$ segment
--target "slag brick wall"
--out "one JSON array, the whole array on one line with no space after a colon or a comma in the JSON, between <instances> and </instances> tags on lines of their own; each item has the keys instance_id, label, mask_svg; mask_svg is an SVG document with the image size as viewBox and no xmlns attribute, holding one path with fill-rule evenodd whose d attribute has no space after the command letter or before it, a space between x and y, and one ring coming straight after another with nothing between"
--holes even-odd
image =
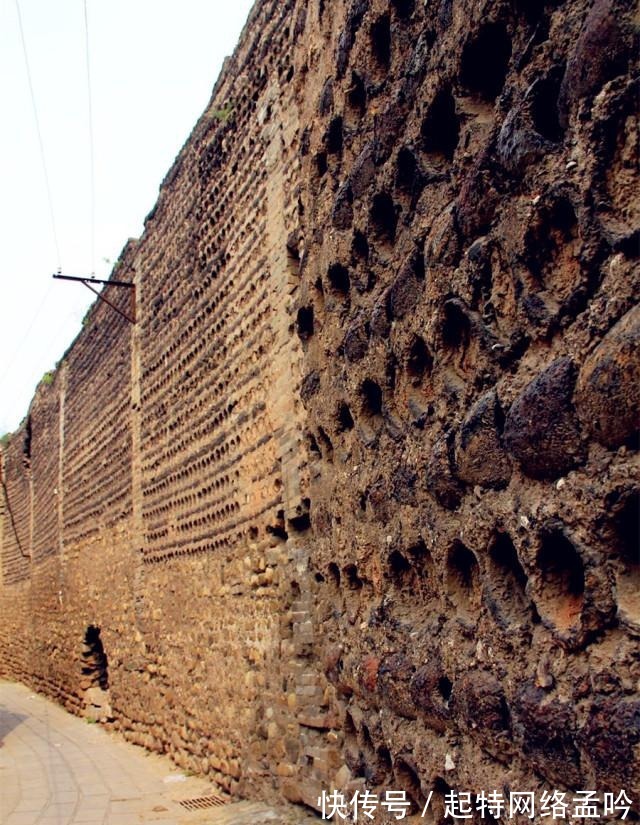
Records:
<instances>
[{"instance_id":1,"label":"slag brick wall","mask_svg":"<svg viewBox=\"0 0 640 825\"><path fill-rule=\"evenodd\" d=\"M431 792L434 821L441 821L446 790L625 788L638 794L640 620L637 542L638 315L637 94L633 8L623 0L588 3L368 1L280 3L258 2L204 112L164 182L141 239L127 243L113 277L135 283L135 325L98 304L50 383L39 387L25 422L2 452L2 561L0 665L3 674L24 680L81 713L96 679L86 661L98 627L107 660L110 723L129 738L232 790L315 805L321 789L405 789L418 811ZM106 287L125 313L133 312L128 292Z\"/></svg>"}]
</instances>

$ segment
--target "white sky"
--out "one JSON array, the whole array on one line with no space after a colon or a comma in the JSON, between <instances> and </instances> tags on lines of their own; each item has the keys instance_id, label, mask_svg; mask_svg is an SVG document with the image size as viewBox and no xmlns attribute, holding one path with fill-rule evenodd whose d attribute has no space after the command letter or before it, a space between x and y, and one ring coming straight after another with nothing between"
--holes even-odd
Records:
<instances>
[{"instance_id":1,"label":"white sky","mask_svg":"<svg viewBox=\"0 0 640 825\"><path fill-rule=\"evenodd\" d=\"M83 0L19 0L27 49L51 189L60 254L57 259L20 35L16 0L0 0L0 232L2 257L0 275L0 434L15 429L26 413L36 385L46 371L52 369L81 327L81 321L94 296L82 285L51 279L59 264L65 274L86 275L92 272L91 236L90 149ZM231 54L254 0L87 0L94 137L96 204L95 277L107 278L111 267L104 259L115 261L128 238L141 235L144 219L156 201L159 185L205 107L225 56Z\"/></svg>"}]
</instances>

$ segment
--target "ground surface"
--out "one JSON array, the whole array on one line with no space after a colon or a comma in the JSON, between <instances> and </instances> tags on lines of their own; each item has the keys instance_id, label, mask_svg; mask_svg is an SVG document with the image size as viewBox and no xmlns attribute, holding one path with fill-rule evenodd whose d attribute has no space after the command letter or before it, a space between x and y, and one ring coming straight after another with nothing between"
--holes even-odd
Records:
<instances>
[{"instance_id":1,"label":"ground surface","mask_svg":"<svg viewBox=\"0 0 640 825\"><path fill-rule=\"evenodd\" d=\"M199 799L220 795L219 791L202 779L183 776L167 758L151 755L68 713L56 705L19 684L0 682L0 822L4 825L133 825L139 823L157 823L161 825L187 825L191 823L214 825L259 825L266 823L297 825L305 821L304 814L294 809L274 809L257 802L241 802L221 804L211 808L189 811L180 805L180 800Z\"/></svg>"}]
</instances>

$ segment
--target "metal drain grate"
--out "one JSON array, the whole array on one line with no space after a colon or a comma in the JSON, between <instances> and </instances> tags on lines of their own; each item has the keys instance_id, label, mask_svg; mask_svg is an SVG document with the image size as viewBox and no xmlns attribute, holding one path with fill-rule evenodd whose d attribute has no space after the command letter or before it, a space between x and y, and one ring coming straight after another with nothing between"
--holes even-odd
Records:
<instances>
[{"instance_id":1,"label":"metal drain grate","mask_svg":"<svg viewBox=\"0 0 640 825\"><path fill-rule=\"evenodd\" d=\"M226 805L226 800L219 796L215 795L209 795L201 797L183 800L179 801L180 806L190 811L207 809Z\"/></svg>"}]
</instances>

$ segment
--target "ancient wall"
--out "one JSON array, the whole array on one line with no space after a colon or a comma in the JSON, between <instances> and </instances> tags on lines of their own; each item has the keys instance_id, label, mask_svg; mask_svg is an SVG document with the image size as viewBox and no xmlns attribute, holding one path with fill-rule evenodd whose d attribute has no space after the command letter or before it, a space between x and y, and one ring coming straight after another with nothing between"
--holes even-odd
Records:
<instances>
[{"instance_id":1,"label":"ancient wall","mask_svg":"<svg viewBox=\"0 0 640 825\"><path fill-rule=\"evenodd\" d=\"M304 219L305 251L299 307L308 321L303 385L311 463L315 568L323 579L318 595L324 642L317 655L336 690L332 710L343 721L345 777L377 790L401 786L422 806L430 792L437 822L449 787L477 794L486 787L639 788L638 743L639 612L637 431L638 419L638 294L637 107L637 80L633 79L630 3L482 3L352 2L332 15L329 3L314 24L317 58L305 99Z\"/></svg>"},{"instance_id":2,"label":"ancient wall","mask_svg":"<svg viewBox=\"0 0 640 825\"><path fill-rule=\"evenodd\" d=\"M285 798L314 807L321 789L405 789L418 811L432 791L432 821L441 822L447 789L472 792L513 787L638 791L640 620L637 532L638 331L637 88L632 5L620 2L324 2L258 2L199 122L166 177L141 239L127 243L112 277L135 284L135 293L109 286L106 293L135 324L98 303L50 382L40 386L24 423L2 452L0 673L30 683L79 713L92 713L131 739L238 793Z\"/></svg>"}]
</instances>

